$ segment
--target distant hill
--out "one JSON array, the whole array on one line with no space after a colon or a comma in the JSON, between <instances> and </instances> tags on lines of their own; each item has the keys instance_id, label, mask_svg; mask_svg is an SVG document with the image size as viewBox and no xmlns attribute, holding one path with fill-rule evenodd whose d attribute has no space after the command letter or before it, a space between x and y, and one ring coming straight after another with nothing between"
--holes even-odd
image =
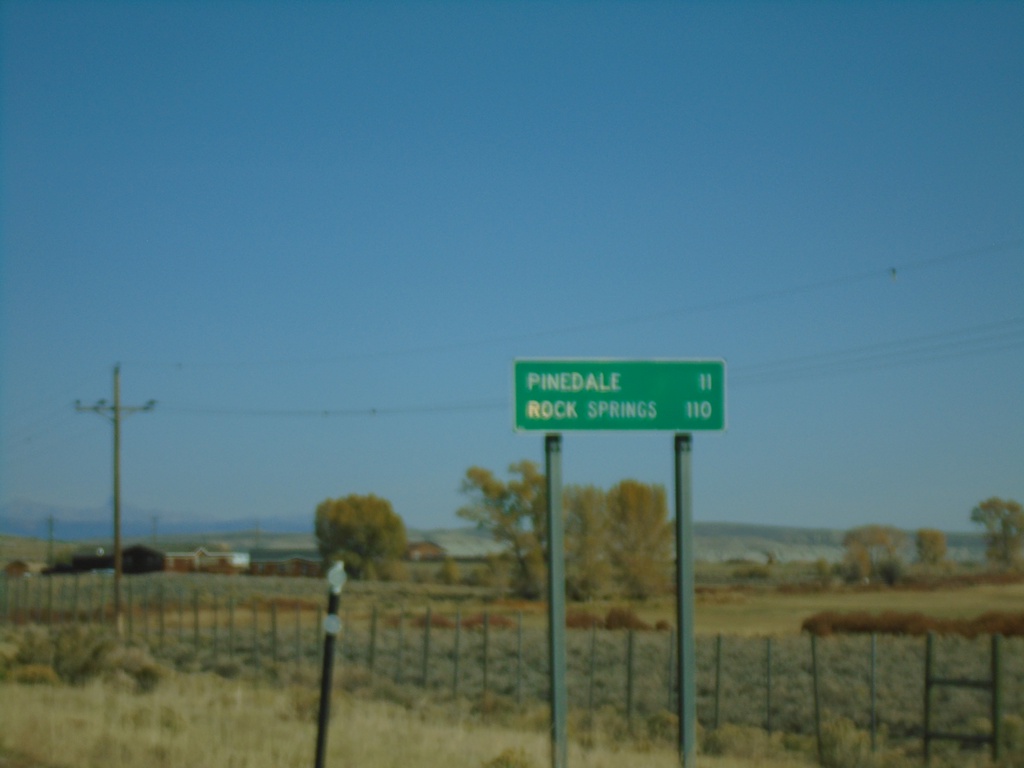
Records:
<instances>
[{"instance_id":1,"label":"distant hill","mask_svg":"<svg viewBox=\"0 0 1024 768\"><path fill-rule=\"evenodd\" d=\"M307 517L302 520L285 518L215 521L204 526L191 519L177 519L167 514L127 507L124 511L123 537L126 546L135 543L153 544L153 517L157 518L156 546L165 551L191 551L201 546L238 550L269 549L289 550L316 549L316 542ZM697 559L709 562L742 561L764 562L771 558L780 562L825 560L835 562L842 559L844 530L714 522L696 522L694 547ZM36 539L30 550L38 553L47 539L47 520L52 515L55 520L55 537L59 543L86 546L108 545L111 537L109 509L86 508L74 510L21 501L0 506L0 541L4 542L0 555L12 550L11 536L23 540ZM471 527L407 531L409 541L430 540L461 557L482 557L501 550L488 534ZM984 560L984 545L981 533L947 533L949 559L963 562ZM911 561L915 553L911 550L904 554ZM913 544L913 532L908 532L908 540Z\"/></svg>"},{"instance_id":2,"label":"distant hill","mask_svg":"<svg viewBox=\"0 0 1024 768\"><path fill-rule=\"evenodd\" d=\"M312 522L309 512L289 517L284 515L270 518L221 519L206 523L197 520L195 516L122 504L122 537L140 540L151 540L155 522L159 538L172 537L186 539L213 534L252 534L258 526L261 533L270 536L280 534L298 535L305 528L312 537ZM0 533L25 537L47 538L48 534L48 520L52 517L54 521L54 534L57 539L65 541L105 540L111 536L112 503L97 507L70 507L50 505L24 500L16 500L0 505Z\"/></svg>"},{"instance_id":3,"label":"distant hill","mask_svg":"<svg viewBox=\"0 0 1024 768\"><path fill-rule=\"evenodd\" d=\"M823 558L830 562L840 561L845 553L842 543L846 530L728 523L696 522L694 526L695 540L694 546L697 559L712 562L739 560L765 562L770 555L779 562L814 561ZM981 561L985 559L985 546L981 533L946 533L949 559L960 562ZM915 531L907 531L908 548L904 555L907 560L914 560L913 546Z\"/></svg>"}]
</instances>

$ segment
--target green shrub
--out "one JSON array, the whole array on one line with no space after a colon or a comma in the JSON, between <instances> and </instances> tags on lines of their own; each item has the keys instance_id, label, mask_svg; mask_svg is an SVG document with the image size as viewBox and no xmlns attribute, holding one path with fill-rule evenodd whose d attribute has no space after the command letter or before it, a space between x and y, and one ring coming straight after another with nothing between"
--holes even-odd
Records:
<instances>
[{"instance_id":1,"label":"green shrub","mask_svg":"<svg viewBox=\"0 0 1024 768\"><path fill-rule=\"evenodd\" d=\"M676 714L663 710L659 710L648 717L646 721L646 730L649 737L654 740L659 741L672 741L677 737L679 720Z\"/></svg>"},{"instance_id":2,"label":"green shrub","mask_svg":"<svg viewBox=\"0 0 1024 768\"><path fill-rule=\"evenodd\" d=\"M876 764L875 756L872 752L869 735L857 729L853 722L845 718L836 718L822 724L820 764L826 768L874 768Z\"/></svg>"},{"instance_id":3,"label":"green shrub","mask_svg":"<svg viewBox=\"0 0 1024 768\"><path fill-rule=\"evenodd\" d=\"M117 646L117 642L113 635L102 629L75 626L63 629L54 636L54 668L63 680L74 685L82 684L100 675L106 670L108 658Z\"/></svg>"},{"instance_id":4,"label":"green shrub","mask_svg":"<svg viewBox=\"0 0 1024 768\"><path fill-rule=\"evenodd\" d=\"M56 672L51 666L43 664L29 664L15 668L11 674L11 680L16 683L38 685L59 685L60 679Z\"/></svg>"},{"instance_id":5,"label":"green shrub","mask_svg":"<svg viewBox=\"0 0 1024 768\"><path fill-rule=\"evenodd\" d=\"M727 756L752 760L764 760L776 753L782 751L781 747L776 747L771 736L761 728L726 724L706 732L702 746L704 753L715 756Z\"/></svg>"},{"instance_id":6,"label":"green shrub","mask_svg":"<svg viewBox=\"0 0 1024 768\"><path fill-rule=\"evenodd\" d=\"M1002 751L1013 765L1024 765L1024 717L1017 715L1007 715L1002 719L1001 742Z\"/></svg>"},{"instance_id":7,"label":"green shrub","mask_svg":"<svg viewBox=\"0 0 1024 768\"><path fill-rule=\"evenodd\" d=\"M0 680L3 680L8 670L15 665L18 654L18 646L12 642L0 642Z\"/></svg>"},{"instance_id":8,"label":"green shrub","mask_svg":"<svg viewBox=\"0 0 1024 768\"><path fill-rule=\"evenodd\" d=\"M905 576L905 564L899 558L890 558L877 565L877 575L888 585L892 586L901 582Z\"/></svg>"},{"instance_id":9,"label":"green shrub","mask_svg":"<svg viewBox=\"0 0 1024 768\"><path fill-rule=\"evenodd\" d=\"M522 748L508 748L492 759L482 764L482 768L534 768L535 764Z\"/></svg>"},{"instance_id":10,"label":"green shrub","mask_svg":"<svg viewBox=\"0 0 1024 768\"><path fill-rule=\"evenodd\" d=\"M45 629L38 627L30 627L21 633L18 639L18 649L16 657L17 664L28 665L38 664L51 665L53 660L54 652L54 646L49 633Z\"/></svg>"},{"instance_id":11,"label":"green shrub","mask_svg":"<svg viewBox=\"0 0 1024 768\"><path fill-rule=\"evenodd\" d=\"M621 629L650 630L651 626L646 622L639 618L631 608L613 607L608 612L605 619L605 628L609 630Z\"/></svg>"},{"instance_id":12,"label":"green shrub","mask_svg":"<svg viewBox=\"0 0 1024 768\"><path fill-rule=\"evenodd\" d=\"M123 674L128 676L134 683L138 692L147 692L152 691L166 674L166 670L157 662L153 658L148 651L142 648L128 647L122 647L110 654L107 674L112 675Z\"/></svg>"},{"instance_id":13,"label":"green shrub","mask_svg":"<svg viewBox=\"0 0 1024 768\"><path fill-rule=\"evenodd\" d=\"M440 566L437 577L440 583L446 585L455 585L461 583L461 575L457 564L454 559L450 557L446 557Z\"/></svg>"}]
</instances>

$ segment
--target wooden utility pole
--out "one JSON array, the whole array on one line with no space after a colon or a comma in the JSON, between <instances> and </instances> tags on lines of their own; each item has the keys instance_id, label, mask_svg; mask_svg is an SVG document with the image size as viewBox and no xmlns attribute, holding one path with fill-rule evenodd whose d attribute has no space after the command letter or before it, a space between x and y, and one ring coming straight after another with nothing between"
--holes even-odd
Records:
<instances>
[{"instance_id":1,"label":"wooden utility pole","mask_svg":"<svg viewBox=\"0 0 1024 768\"><path fill-rule=\"evenodd\" d=\"M120 402L120 364L116 364L114 368L113 383L113 405L109 404L104 399L91 406L82 406L80 401L76 401L76 410L81 412L88 411L94 412L112 421L114 429L113 442L113 508L114 554L113 622L119 635L123 633L121 610L121 579L123 568L121 540L120 469L120 428L122 414L153 410L156 404L156 400L150 400L143 406L122 406Z\"/></svg>"}]
</instances>

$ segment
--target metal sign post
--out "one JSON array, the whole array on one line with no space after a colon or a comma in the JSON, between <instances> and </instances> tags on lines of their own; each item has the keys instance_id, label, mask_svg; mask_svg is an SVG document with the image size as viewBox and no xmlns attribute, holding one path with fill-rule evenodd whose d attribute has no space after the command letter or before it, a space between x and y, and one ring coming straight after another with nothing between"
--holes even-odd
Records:
<instances>
[{"instance_id":1,"label":"metal sign post","mask_svg":"<svg viewBox=\"0 0 1024 768\"><path fill-rule=\"evenodd\" d=\"M330 699L333 676L333 666L337 636L341 629L341 621L338 615L340 596L346 577L343 563L339 560L328 570L327 579L330 587L327 614L323 622L325 635L322 675L315 764L316 768L323 768L325 756L327 732L330 714Z\"/></svg>"},{"instance_id":2,"label":"metal sign post","mask_svg":"<svg viewBox=\"0 0 1024 768\"><path fill-rule=\"evenodd\" d=\"M566 639L565 576L563 534L561 450L561 434L550 434L545 437L545 462L548 535L549 652L550 656L551 755L553 768L567 768L567 738Z\"/></svg>"},{"instance_id":3,"label":"metal sign post","mask_svg":"<svg viewBox=\"0 0 1024 768\"><path fill-rule=\"evenodd\" d=\"M694 765L696 744L696 679L694 608L694 553L692 529L691 434L677 434L674 441L675 477L676 553L678 644L677 652L679 740L679 753L682 765L690 768Z\"/></svg>"}]
</instances>

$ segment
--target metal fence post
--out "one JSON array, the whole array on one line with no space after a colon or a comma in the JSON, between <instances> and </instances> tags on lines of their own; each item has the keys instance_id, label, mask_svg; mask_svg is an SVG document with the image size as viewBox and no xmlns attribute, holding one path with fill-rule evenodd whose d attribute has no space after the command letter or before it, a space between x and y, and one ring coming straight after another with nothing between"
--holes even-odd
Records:
<instances>
[{"instance_id":1,"label":"metal fence post","mask_svg":"<svg viewBox=\"0 0 1024 768\"><path fill-rule=\"evenodd\" d=\"M459 684L460 649L461 627L461 608L457 608L456 613L454 633L453 664L453 669L452 692L453 698L457 697Z\"/></svg>"},{"instance_id":2,"label":"metal fence post","mask_svg":"<svg viewBox=\"0 0 1024 768\"><path fill-rule=\"evenodd\" d=\"M714 713L714 729L718 729L720 725L721 695L722 689L721 678L722 660L722 634L716 635L715 652L715 690Z\"/></svg>"},{"instance_id":3,"label":"metal fence post","mask_svg":"<svg viewBox=\"0 0 1024 768\"><path fill-rule=\"evenodd\" d=\"M817 641L817 636L812 633L811 638L813 693L815 728L818 760L821 761L822 753L822 726L821 711L820 678L818 664Z\"/></svg>"},{"instance_id":4,"label":"metal fence post","mask_svg":"<svg viewBox=\"0 0 1024 768\"><path fill-rule=\"evenodd\" d=\"M627 726L630 733L633 733L634 715L635 706L634 697L634 664L635 632L633 628L627 629L626 660L626 704Z\"/></svg>"},{"instance_id":5,"label":"metal fence post","mask_svg":"<svg viewBox=\"0 0 1024 768\"><path fill-rule=\"evenodd\" d=\"M766 732L770 735L772 732L772 637L766 637L765 658L766 688Z\"/></svg>"},{"instance_id":6,"label":"metal fence post","mask_svg":"<svg viewBox=\"0 0 1024 768\"><path fill-rule=\"evenodd\" d=\"M424 689L428 688L429 678L429 665L431 634L432 613L430 605L427 605L424 621L423 647L422 656L421 684Z\"/></svg>"},{"instance_id":7,"label":"metal fence post","mask_svg":"<svg viewBox=\"0 0 1024 768\"><path fill-rule=\"evenodd\" d=\"M871 748L873 752L877 750L877 690L876 683L877 635L873 632L870 637L870 730Z\"/></svg>"},{"instance_id":8,"label":"metal fence post","mask_svg":"<svg viewBox=\"0 0 1024 768\"><path fill-rule=\"evenodd\" d=\"M992 694L992 755L993 761L999 762L1001 755L1002 729L1002 668L1001 659L1002 637L996 633L991 639L991 660Z\"/></svg>"}]
</instances>

